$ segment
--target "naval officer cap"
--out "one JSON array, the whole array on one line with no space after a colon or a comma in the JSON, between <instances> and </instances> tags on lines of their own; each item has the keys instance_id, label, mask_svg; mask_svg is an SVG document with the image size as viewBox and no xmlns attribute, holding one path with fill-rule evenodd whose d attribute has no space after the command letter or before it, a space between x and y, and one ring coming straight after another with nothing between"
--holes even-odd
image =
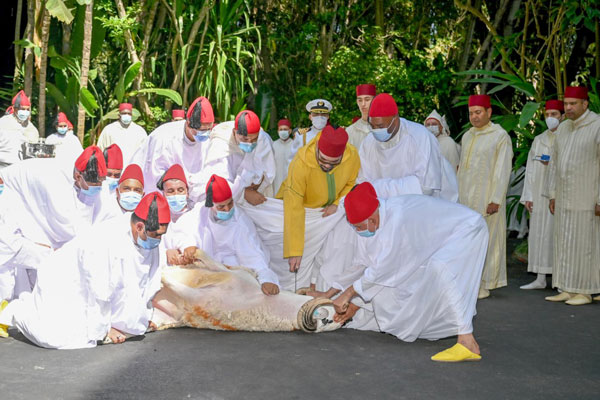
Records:
<instances>
[{"instance_id":1,"label":"naval officer cap","mask_svg":"<svg viewBox=\"0 0 600 400\"><path fill-rule=\"evenodd\" d=\"M306 108L306 110L310 113L324 113L322 114L330 113L332 109L332 105L329 101L322 99L316 99L307 103Z\"/></svg>"}]
</instances>

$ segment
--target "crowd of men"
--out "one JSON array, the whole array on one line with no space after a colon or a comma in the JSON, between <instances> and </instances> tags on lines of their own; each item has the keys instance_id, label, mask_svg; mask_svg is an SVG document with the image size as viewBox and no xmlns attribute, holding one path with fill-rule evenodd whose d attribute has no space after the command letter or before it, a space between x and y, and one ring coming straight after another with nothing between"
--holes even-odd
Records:
<instances>
[{"instance_id":1,"label":"crowd of men","mask_svg":"<svg viewBox=\"0 0 600 400\"><path fill-rule=\"evenodd\" d=\"M186 110L173 110L173 119L148 134L132 120L133 105L126 103L119 105L119 119L104 128L96 145L82 148L65 113L58 113L55 132L44 141L55 146L53 157L25 159L27 144L38 140L38 132L30 121L31 103L24 92L17 93L0 126L0 336L8 336L8 327L15 327L36 345L51 348L93 347L99 341L123 342L127 335L141 335L152 328L153 298L161 287L161 267L194 263L198 249L224 265L243 266L254 271L265 296L277 296L280 290L303 290L307 295L332 299L336 311L335 320L350 328L386 332L406 341L457 336L456 345L431 357L436 361L470 361L482 359L473 329L476 301L489 296L491 290L506 286L506 198L513 158L511 138L501 126L492 122L491 98L483 94L469 96L468 111L472 127L463 135L460 147L452 138L446 119L434 110L422 124L401 118L394 98L368 83L356 86L356 101L362 116L345 129L328 123L333 107L326 99L316 99L305 105L312 127L298 130L289 119L279 120L276 142L262 128L258 116L250 110L241 111L234 120L216 124L210 99L199 97ZM563 101L549 100L545 105L546 132L536 137L528 158L522 201L530 214L529 271L537 274L536 280L521 289L545 289L547 273L560 293L545 299L575 305L589 304L600 288L600 117L589 109L585 87L567 87Z\"/></svg>"}]
</instances>

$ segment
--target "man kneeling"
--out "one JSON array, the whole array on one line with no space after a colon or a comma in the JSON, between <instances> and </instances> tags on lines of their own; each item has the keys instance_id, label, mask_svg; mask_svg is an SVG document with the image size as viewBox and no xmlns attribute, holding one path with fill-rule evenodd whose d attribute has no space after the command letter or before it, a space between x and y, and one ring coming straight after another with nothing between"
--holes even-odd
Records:
<instances>
[{"instance_id":1,"label":"man kneeling","mask_svg":"<svg viewBox=\"0 0 600 400\"><path fill-rule=\"evenodd\" d=\"M125 340L125 335L143 335L151 323L152 307L151 300L160 288L159 251L157 247L170 221L169 205L161 194L154 192L144 197L132 213L95 226L83 234L77 237L50 256L45 263L38 268L38 279L32 293L23 294L0 312L0 323L17 327L21 333L38 346L49 348L66 349L96 347L97 341L104 340L121 343Z\"/></svg>"},{"instance_id":2,"label":"man kneeling","mask_svg":"<svg viewBox=\"0 0 600 400\"><path fill-rule=\"evenodd\" d=\"M488 234L485 222L480 215L461 205L428 196L418 195L407 195L387 200L379 199L372 185L366 182L356 186L346 197L344 204L348 221L360 236L357 247L355 260L366 267L361 277L335 299L334 305L338 314L352 313L357 310L349 303L356 295L372 305L374 317L381 331L392 334L405 341L413 341L419 338L434 340L458 334L458 343L453 347L433 356L431 360L448 362L481 360L479 347L472 333L479 284L486 253Z\"/></svg>"}]
</instances>

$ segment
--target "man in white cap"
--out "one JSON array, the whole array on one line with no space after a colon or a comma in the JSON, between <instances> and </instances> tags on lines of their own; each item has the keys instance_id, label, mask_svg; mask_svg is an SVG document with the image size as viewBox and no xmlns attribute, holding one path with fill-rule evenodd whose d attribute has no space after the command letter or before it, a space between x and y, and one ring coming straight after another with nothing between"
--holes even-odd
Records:
<instances>
[{"instance_id":1,"label":"man in white cap","mask_svg":"<svg viewBox=\"0 0 600 400\"><path fill-rule=\"evenodd\" d=\"M144 142L147 137L146 131L139 125L132 121L133 106L129 103L123 103L119 105L119 119L105 127L98 138L97 145L103 150L115 143L119 146L123 154L123 159L124 165L128 165L133 155L136 151Z\"/></svg>"},{"instance_id":2,"label":"man in white cap","mask_svg":"<svg viewBox=\"0 0 600 400\"><path fill-rule=\"evenodd\" d=\"M203 195L204 190L200 181L202 177L201 173L205 158L211 132L214 125L214 114L212 106L206 97L197 97L188 108L185 120L164 123L153 131L133 157L132 162L140 166L143 172L145 185L144 190L147 194L156 191L156 183L170 167L176 164L181 165L185 173L190 189L190 199L195 202Z\"/></svg>"},{"instance_id":3,"label":"man in white cap","mask_svg":"<svg viewBox=\"0 0 600 400\"><path fill-rule=\"evenodd\" d=\"M363 140L366 138L370 131L370 127L368 121L368 114L371 102L376 95L376 86L372 84L361 84L356 86L356 101L361 114L361 117L348 127L346 128L349 138L349 143L353 145L358 151Z\"/></svg>"},{"instance_id":4,"label":"man in white cap","mask_svg":"<svg viewBox=\"0 0 600 400\"><path fill-rule=\"evenodd\" d=\"M553 233L554 217L546 205L548 201L546 190L548 182L548 167L557 130L564 117L564 106L561 100L548 100L545 105L546 122L548 129L534 138L528 157L523 188L520 201L530 213L530 228L528 240L528 272L536 273L537 277L534 281L526 285L521 286L521 289L545 289L547 285L546 275L552 273L554 256L553 251Z\"/></svg>"},{"instance_id":5,"label":"man in white cap","mask_svg":"<svg viewBox=\"0 0 600 400\"><path fill-rule=\"evenodd\" d=\"M289 163L291 161L299 149L307 144L321 132L328 122L332 108L332 106L330 102L324 99L316 99L307 103L306 108L307 112L309 112L309 119L311 120L312 124L311 128L307 131L299 130L295 135L290 154Z\"/></svg>"},{"instance_id":6,"label":"man in white cap","mask_svg":"<svg viewBox=\"0 0 600 400\"><path fill-rule=\"evenodd\" d=\"M445 116L441 116L435 109L426 119L424 123L425 126L438 140L441 153L454 169L456 172L460 161L460 146L454 141L450 135L449 127L445 118Z\"/></svg>"},{"instance_id":7,"label":"man in white cap","mask_svg":"<svg viewBox=\"0 0 600 400\"><path fill-rule=\"evenodd\" d=\"M12 100L12 106L7 110L8 114L0 118L0 169L12 164L23 158L23 144L29 142L37 142L39 138L39 134L37 129L30 120L31 112L31 102L22 89Z\"/></svg>"}]
</instances>

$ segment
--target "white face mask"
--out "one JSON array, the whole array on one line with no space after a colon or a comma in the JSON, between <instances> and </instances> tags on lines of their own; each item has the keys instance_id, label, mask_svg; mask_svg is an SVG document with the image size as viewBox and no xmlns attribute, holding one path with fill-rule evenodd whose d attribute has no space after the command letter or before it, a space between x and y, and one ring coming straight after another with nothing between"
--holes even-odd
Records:
<instances>
[{"instance_id":1,"label":"white face mask","mask_svg":"<svg viewBox=\"0 0 600 400\"><path fill-rule=\"evenodd\" d=\"M27 120L28 119L30 115L30 111L28 110L18 110L17 112L17 116L19 120L23 122Z\"/></svg>"},{"instance_id":2,"label":"white face mask","mask_svg":"<svg viewBox=\"0 0 600 400\"><path fill-rule=\"evenodd\" d=\"M438 136L440 134L440 130L439 126L435 125L428 125L430 126L426 126L426 127L430 132L436 136Z\"/></svg>"},{"instance_id":3,"label":"white face mask","mask_svg":"<svg viewBox=\"0 0 600 400\"><path fill-rule=\"evenodd\" d=\"M132 122L132 116L127 114L122 114L124 115L120 115L120 119L123 124L128 125Z\"/></svg>"},{"instance_id":4,"label":"white face mask","mask_svg":"<svg viewBox=\"0 0 600 400\"><path fill-rule=\"evenodd\" d=\"M555 129L559 126L560 122L557 118L553 117L546 117L545 120L547 126L550 130L554 130Z\"/></svg>"},{"instance_id":5,"label":"white face mask","mask_svg":"<svg viewBox=\"0 0 600 400\"><path fill-rule=\"evenodd\" d=\"M286 140L288 139L290 135L290 131L288 130L279 130L278 133L281 140Z\"/></svg>"},{"instance_id":6,"label":"white face mask","mask_svg":"<svg viewBox=\"0 0 600 400\"><path fill-rule=\"evenodd\" d=\"M314 128L318 130L322 130L326 125L328 120L328 117L322 116L313 116L312 119L312 124Z\"/></svg>"}]
</instances>

